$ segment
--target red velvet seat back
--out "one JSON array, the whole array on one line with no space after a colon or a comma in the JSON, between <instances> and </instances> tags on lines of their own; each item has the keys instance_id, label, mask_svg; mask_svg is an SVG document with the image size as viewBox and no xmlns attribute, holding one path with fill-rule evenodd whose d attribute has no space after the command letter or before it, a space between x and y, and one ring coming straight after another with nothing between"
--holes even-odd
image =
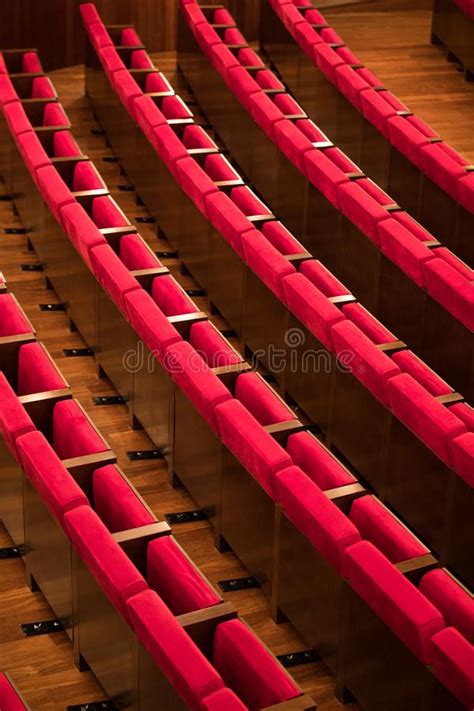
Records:
<instances>
[{"instance_id":1,"label":"red velvet seat back","mask_svg":"<svg viewBox=\"0 0 474 711\"><path fill-rule=\"evenodd\" d=\"M434 636L432 640L432 653L434 674L445 687L449 689L456 698L470 711L474 706L474 678L472 672L474 661L474 648L453 628L447 628Z\"/></svg>"},{"instance_id":2,"label":"red velvet seat back","mask_svg":"<svg viewBox=\"0 0 474 711\"><path fill-rule=\"evenodd\" d=\"M319 442L314 436L307 432L301 432L290 435L286 449L293 461L322 491L353 484L355 480L330 451Z\"/></svg>"},{"instance_id":3,"label":"red velvet seat back","mask_svg":"<svg viewBox=\"0 0 474 711\"><path fill-rule=\"evenodd\" d=\"M10 294L0 294L0 337L30 333L32 329L30 325L24 316L14 297Z\"/></svg>"},{"instance_id":4,"label":"red velvet seat back","mask_svg":"<svg viewBox=\"0 0 474 711\"><path fill-rule=\"evenodd\" d=\"M253 416L257 419L260 424L264 426L296 419L294 414L258 374L252 372L238 375L235 386L235 396Z\"/></svg>"},{"instance_id":5,"label":"red velvet seat back","mask_svg":"<svg viewBox=\"0 0 474 711\"><path fill-rule=\"evenodd\" d=\"M37 342L33 342L20 347L18 357L18 369L17 392L19 396L45 391L62 389L67 387L67 383L61 375L48 355L43 345Z\"/></svg>"},{"instance_id":6,"label":"red velvet seat back","mask_svg":"<svg viewBox=\"0 0 474 711\"><path fill-rule=\"evenodd\" d=\"M441 613L448 624L456 628L470 643L474 645L474 601L472 595L465 589L445 570L439 569L429 572L423 576L419 586L424 595L430 600Z\"/></svg>"},{"instance_id":7,"label":"red velvet seat back","mask_svg":"<svg viewBox=\"0 0 474 711\"><path fill-rule=\"evenodd\" d=\"M161 598L175 615L180 615L210 607L219 604L221 600L192 563L185 553L170 536L164 536L154 540L148 544L147 557L147 581L150 587L158 593Z\"/></svg>"},{"instance_id":8,"label":"red velvet seat back","mask_svg":"<svg viewBox=\"0 0 474 711\"><path fill-rule=\"evenodd\" d=\"M34 430L35 426L31 419L24 408L21 404L16 394L5 377L4 373L0 373L0 431L3 438L13 456L17 457L16 439L21 435Z\"/></svg>"},{"instance_id":9,"label":"red velvet seat back","mask_svg":"<svg viewBox=\"0 0 474 711\"><path fill-rule=\"evenodd\" d=\"M221 335L218 330L207 321L203 321L192 324L190 331L189 342L193 347L205 361L210 368L222 367L242 362L242 358Z\"/></svg>"},{"instance_id":10,"label":"red velvet seat back","mask_svg":"<svg viewBox=\"0 0 474 711\"><path fill-rule=\"evenodd\" d=\"M156 519L144 504L135 491L124 478L115 465L109 465L96 469L93 474L92 481L93 500L95 510L101 520L112 533L123 531L155 523Z\"/></svg>"},{"instance_id":11,"label":"red velvet seat back","mask_svg":"<svg viewBox=\"0 0 474 711\"><path fill-rule=\"evenodd\" d=\"M26 711L27 707L23 703L10 683L9 679L2 673L0 673L0 708L4 711ZM236 706L236 710L240 707ZM213 708L212 706L208 708Z\"/></svg>"},{"instance_id":12,"label":"red velvet seat back","mask_svg":"<svg viewBox=\"0 0 474 711\"><path fill-rule=\"evenodd\" d=\"M106 451L109 447L92 425L76 401L72 400L65 400L57 403L54 408L53 417L53 447L59 458L63 460Z\"/></svg>"},{"instance_id":13,"label":"red velvet seat back","mask_svg":"<svg viewBox=\"0 0 474 711\"><path fill-rule=\"evenodd\" d=\"M234 619L219 624L215 632L212 659L215 666L228 686L233 689L242 700L252 709L262 709L298 697L301 693L291 678L258 639L241 620Z\"/></svg>"}]
</instances>

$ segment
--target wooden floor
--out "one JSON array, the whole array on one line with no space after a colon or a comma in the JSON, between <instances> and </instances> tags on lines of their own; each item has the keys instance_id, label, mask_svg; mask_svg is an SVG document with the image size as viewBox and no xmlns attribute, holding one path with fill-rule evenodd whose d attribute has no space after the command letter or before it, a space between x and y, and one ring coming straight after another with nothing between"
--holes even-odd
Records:
<instances>
[{"instance_id":1,"label":"wooden floor","mask_svg":"<svg viewBox=\"0 0 474 711\"><path fill-rule=\"evenodd\" d=\"M474 83L466 83L455 65L447 62L444 49L430 45L431 11L425 10L374 12L348 7L341 11L325 10L324 16L363 63L377 75L381 81L413 111L439 132L442 138L465 156L469 162L474 163Z\"/></svg>"},{"instance_id":2,"label":"wooden floor","mask_svg":"<svg viewBox=\"0 0 474 711\"><path fill-rule=\"evenodd\" d=\"M195 509L196 505L183 489L170 489L165 464L158 462L129 462L125 451L151 448L151 443L142 431L132 431L129 427L126 408L122 406L93 406L93 396L115 393L109 381L97 379L93 357L65 358L62 349L82 346L79 334L68 332L66 314L59 312L40 312L38 304L58 301L55 292L46 290L42 273L21 271L20 264L37 262L34 253L27 252L25 236L2 235L0 245L0 268L6 276L10 290L16 295L37 330L38 338L43 341L70 384L74 395L86 409L117 455L118 463L160 518L166 513ZM57 711L70 705L102 699L104 694L90 673L80 674L73 665L71 646L63 633L33 638L22 638L19 623L51 618L52 614L40 593L31 593L25 584L22 561L18 560L0 560L0 669L11 673L13 679L34 711ZM143 208L135 206L135 193L118 191L117 186L126 182L116 165L104 162L101 157L111 154L102 136L91 135L91 129L97 128L86 100L82 97L83 73L81 67L52 73L52 79L73 125L73 131L82 148L95 162L111 192L131 219L148 214ZM232 553L221 554L215 550L210 525L205 522L175 526L172 532L208 578L214 583L222 579L245 576L247 572ZM224 599L232 601L258 634L277 655L305 649L289 624L277 625L270 620L267 601L259 589L226 595ZM342 707L333 696L333 680L323 664L311 664L292 669L297 682L317 701L319 711L336 711ZM0 202L0 228L20 226L10 202ZM138 224L139 231L155 249L166 248L166 243L157 240L153 226ZM189 277L180 276L178 261L168 259L165 263L186 288L194 286ZM158 63L176 85L173 73L174 59L166 57ZM0 546L9 545L4 529L0 528ZM204 300L196 299L199 308L205 308Z\"/></svg>"}]
</instances>

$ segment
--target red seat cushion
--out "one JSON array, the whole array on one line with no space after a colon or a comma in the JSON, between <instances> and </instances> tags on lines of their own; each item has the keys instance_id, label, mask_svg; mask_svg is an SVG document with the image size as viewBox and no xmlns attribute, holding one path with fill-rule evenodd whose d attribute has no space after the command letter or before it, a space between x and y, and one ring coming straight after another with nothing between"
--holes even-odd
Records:
<instances>
[{"instance_id":1,"label":"red seat cushion","mask_svg":"<svg viewBox=\"0 0 474 711\"><path fill-rule=\"evenodd\" d=\"M0 673L0 702L2 711L27 711L27 708L21 700L5 674ZM236 705L228 708L237 710L240 708L245 708L244 706L240 707ZM208 709L216 709L220 707L214 706L210 705Z\"/></svg>"},{"instance_id":2,"label":"red seat cushion","mask_svg":"<svg viewBox=\"0 0 474 711\"><path fill-rule=\"evenodd\" d=\"M36 431L23 435L17 442L18 451L24 472L55 518L62 524L66 513L80 506L88 506L88 500L86 496L64 466L42 433Z\"/></svg>"},{"instance_id":3,"label":"red seat cushion","mask_svg":"<svg viewBox=\"0 0 474 711\"><path fill-rule=\"evenodd\" d=\"M62 216L64 227L70 240L87 265L92 271L91 251L95 246L107 244L106 240L82 206L75 202L63 208Z\"/></svg>"},{"instance_id":4,"label":"red seat cushion","mask_svg":"<svg viewBox=\"0 0 474 711\"><path fill-rule=\"evenodd\" d=\"M390 512L375 496L363 496L353 501L350 512L350 518L360 532L362 538L371 541L393 564L428 554L428 549L419 542Z\"/></svg>"},{"instance_id":5,"label":"red seat cushion","mask_svg":"<svg viewBox=\"0 0 474 711\"><path fill-rule=\"evenodd\" d=\"M104 244L92 248L90 252L91 263L93 271L99 283L109 295L112 300L123 313L125 313L124 299L127 293L141 288L139 283L132 275L113 250L108 244Z\"/></svg>"},{"instance_id":6,"label":"red seat cushion","mask_svg":"<svg viewBox=\"0 0 474 711\"><path fill-rule=\"evenodd\" d=\"M36 134L32 131L23 133L17 137L16 142L25 163L33 179L36 183L36 171L45 166L51 165L51 161L38 138Z\"/></svg>"},{"instance_id":7,"label":"red seat cushion","mask_svg":"<svg viewBox=\"0 0 474 711\"><path fill-rule=\"evenodd\" d=\"M350 295L350 291L320 262L314 259L310 259L302 263L300 269L300 273L304 274L325 296L330 297L345 295Z\"/></svg>"},{"instance_id":8,"label":"red seat cushion","mask_svg":"<svg viewBox=\"0 0 474 711\"><path fill-rule=\"evenodd\" d=\"M360 541L360 535L357 529L349 519L298 466L291 466L277 473L275 479L276 499L287 516L304 536L308 539L324 559L342 575L344 564L344 552L348 546Z\"/></svg>"},{"instance_id":9,"label":"red seat cushion","mask_svg":"<svg viewBox=\"0 0 474 711\"><path fill-rule=\"evenodd\" d=\"M339 190L341 186L349 183L349 180L342 169L331 160L324 150L319 150L315 149L304 154L304 171L312 185L325 196L328 201L338 209L340 209L341 203L339 195Z\"/></svg>"},{"instance_id":10,"label":"red seat cushion","mask_svg":"<svg viewBox=\"0 0 474 711\"><path fill-rule=\"evenodd\" d=\"M359 181L341 185L339 189L340 202L342 211L361 231L365 235L378 245L379 242L378 233L379 223L389 218L390 216L386 209L371 195L365 190L361 186Z\"/></svg>"},{"instance_id":11,"label":"red seat cushion","mask_svg":"<svg viewBox=\"0 0 474 711\"><path fill-rule=\"evenodd\" d=\"M300 432L289 436L286 448L294 463L323 491L343 486L354 484L355 480L330 451L308 432Z\"/></svg>"},{"instance_id":12,"label":"red seat cushion","mask_svg":"<svg viewBox=\"0 0 474 711\"><path fill-rule=\"evenodd\" d=\"M193 158L187 157L176 162L176 174L179 182L183 190L194 203L203 215L206 215L206 197L212 194L218 192L218 190L213 181Z\"/></svg>"},{"instance_id":13,"label":"red seat cushion","mask_svg":"<svg viewBox=\"0 0 474 711\"><path fill-rule=\"evenodd\" d=\"M249 708L243 704L234 693L234 692L227 688L225 688L211 694L202 701L201 708L205 711L245 711Z\"/></svg>"},{"instance_id":14,"label":"red seat cushion","mask_svg":"<svg viewBox=\"0 0 474 711\"><path fill-rule=\"evenodd\" d=\"M123 212L115 201L109 196L104 196L95 197L92 202L92 207L91 216L98 229L131 225Z\"/></svg>"},{"instance_id":15,"label":"red seat cushion","mask_svg":"<svg viewBox=\"0 0 474 711\"><path fill-rule=\"evenodd\" d=\"M433 450L442 461L451 466L453 459L451 441L466 430L464 423L439 402L409 375L403 373L390 380L388 385L393 413L399 419L429 447Z\"/></svg>"},{"instance_id":16,"label":"red seat cushion","mask_svg":"<svg viewBox=\"0 0 474 711\"><path fill-rule=\"evenodd\" d=\"M332 334L336 352L340 362L345 371L350 373L360 381L383 405L388 406L390 401L387 385L391 378L400 373L400 369L387 355L380 351L374 343L352 322L345 320L332 326Z\"/></svg>"},{"instance_id":17,"label":"red seat cushion","mask_svg":"<svg viewBox=\"0 0 474 711\"><path fill-rule=\"evenodd\" d=\"M225 75L224 77L231 90L236 97L249 112L251 109L251 104L250 97L261 92L261 88L255 80L243 66L232 66L230 65L225 68Z\"/></svg>"},{"instance_id":18,"label":"red seat cushion","mask_svg":"<svg viewBox=\"0 0 474 711\"><path fill-rule=\"evenodd\" d=\"M435 254L432 250L427 247L406 228L394 219L389 219L383 221L379 226L379 231L380 245L383 252L387 257L403 270L403 272L423 289L425 285L424 272L424 263L434 258Z\"/></svg>"},{"instance_id":19,"label":"red seat cushion","mask_svg":"<svg viewBox=\"0 0 474 711\"><path fill-rule=\"evenodd\" d=\"M214 664L228 686L234 689L238 695L250 708L259 709L269 707L300 696L301 692L289 675L279 664L259 640L241 620L234 619L222 623L218 625L215 632L212 658Z\"/></svg>"},{"instance_id":20,"label":"red seat cushion","mask_svg":"<svg viewBox=\"0 0 474 711\"><path fill-rule=\"evenodd\" d=\"M12 455L18 458L16 443L17 438L26 433L35 430L35 425L20 402L17 396L7 380L4 373L0 373L0 432Z\"/></svg>"},{"instance_id":21,"label":"red seat cushion","mask_svg":"<svg viewBox=\"0 0 474 711\"><path fill-rule=\"evenodd\" d=\"M15 298L10 294L0 294L0 337L31 333L32 329L31 325L26 319Z\"/></svg>"},{"instance_id":22,"label":"red seat cushion","mask_svg":"<svg viewBox=\"0 0 474 711\"><path fill-rule=\"evenodd\" d=\"M201 707L202 700L224 686L222 679L169 610L154 591L148 590L129 599L127 607L137 637L187 706L191 709L198 711Z\"/></svg>"},{"instance_id":23,"label":"red seat cushion","mask_svg":"<svg viewBox=\"0 0 474 711\"><path fill-rule=\"evenodd\" d=\"M275 124L280 121L284 121L284 116L282 112L268 96L261 92L250 95L248 102L250 112L254 120L263 130L269 138L273 141L275 140Z\"/></svg>"},{"instance_id":24,"label":"red seat cushion","mask_svg":"<svg viewBox=\"0 0 474 711\"><path fill-rule=\"evenodd\" d=\"M93 3L81 3L79 7L83 21L86 26L95 22L101 22L101 19L96 7Z\"/></svg>"},{"instance_id":25,"label":"red seat cushion","mask_svg":"<svg viewBox=\"0 0 474 711\"><path fill-rule=\"evenodd\" d=\"M474 601L469 591L461 586L446 570L436 569L425 574L420 583L419 588L441 613L448 624L456 628L470 643L474 645Z\"/></svg>"},{"instance_id":26,"label":"red seat cushion","mask_svg":"<svg viewBox=\"0 0 474 711\"><path fill-rule=\"evenodd\" d=\"M3 106L3 113L9 129L12 136L15 137L25 132L32 130L32 125L26 114L22 105L19 101L12 100L11 102ZM2 78L0 75L0 81Z\"/></svg>"},{"instance_id":27,"label":"red seat cushion","mask_svg":"<svg viewBox=\"0 0 474 711\"><path fill-rule=\"evenodd\" d=\"M430 639L445 626L444 620L438 611L408 579L381 553L369 541L362 541L348 548L345 554L345 570L351 586L373 611L412 652L423 664L430 664L434 658Z\"/></svg>"},{"instance_id":28,"label":"red seat cushion","mask_svg":"<svg viewBox=\"0 0 474 711\"><path fill-rule=\"evenodd\" d=\"M307 152L314 151L312 143L299 129L297 125L288 120L277 122L274 129L276 142L279 148L288 158L301 172L305 173L305 164L304 157Z\"/></svg>"},{"instance_id":29,"label":"red seat cushion","mask_svg":"<svg viewBox=\"0 0 474 711\"><path fill-rule=\"evenodd\" d=\"M156 523L156 519L145 505L137 493L125 479L115 465L108 465L95 470L92 477L92 487L94 508L99 517L111 533L127 530Z\"/></svg>"},{"instance_id":30,"label":"red seat cushion","mask_svg":"<svg viewBox=\"0 0 474 711\"><path fill-rule=\"evenodd\" d=\"M155 254L139 234L132 233L127 235L122 236L120 240L119 251L119 255L122 262L130 271L148 269L156 269L162 266Z\"/></svg>"},{"instance_id":31,"label":"red seat cushion","mask_svg":"<svg viewBox=\"0 0 474 711\"><path fill-rule=\"evenodd\" d=\"M366 309L359 303L354 302L343 305L342 310L345 316L354 324L375 344L384 344L397 341L397 338Z\"/></svg>"},{"instance_id":32,"label":"red seat cushion","mask_svg":"<svg viewBox=\"0 0 474 711\"><path fill-rule=\"evenodd\" d=\"M181 341L181 336L169 321L147 292L143 289L139 289L126 294L124 298L124 304L128 319L138 335L143 341L149 351L161 360L163 359L165 351L172 344Z\"/></svg>"},{"instance_id":33,"label":"red seat cushion","mask_svg":"<svg viewBox=\"0 0 474 711\"><path fill-rule=\"evenodd\" d=\"M427 289L433 298L437 301L470 330L474 332L474 284L466 278L450 264L443 259L433 259L423 264Z\"/></svg>"},{"instance_id":34,"label":"red seat cushion","mask_svg":"<svg viewBox=\"0 0 474 711\"><path fill-rule=\"evenodd\" d=\"M465 166L469 163L449 145L442 143L431 144L421 147L420 154L421 168L437 185L447 192L457 201L457 181L461 178L465 177L466 173Z\"/></svg>"},{"instance_id":35,"label":"red seat cushion","mask_svg":"<svg viewBox=\"0 0 474 711\"><path fill-rule=\"evenodd\" d=\"M72 189L76 192L91 190L106 189L106 186L94 165L91 161L79 161L75 167L74 172Z\"/></svg>"},{"instance_id":36,"label":"red seat cushion","mask_svg":"<svg viewBox=\"0 0 474 711\"><path fill-rule=\"evenodd\" d=\"M236 364L242 362L242 358L230 345L213 325L206 321L194 323L190 329L189 342L193 347L205 361L210 368L221 367Z\"/></svg>"},{"instance_id":37,"label":"red seat cushion","mask_svg":"<svg viewBox=\"0 0 474 711\"><path fill-rule=\"evenodd\" d=\"M180 615L217 605L222 601L202 576L199 571L171 536L163 536L152 541L148 544L147 555L147 581L150 587L158 593L161 598L175 615Z\"/></svg>"},{"instance_id":38,"label":"red seat cushion","mask_svg":"<svg viewBox=\"0 0 474 711\"><path fill-rule=\"evenodd\" d=\"M58 222L63 225L63 219L62 212L65 207L75 202L75 199L71 192L54 167L49 166L41 168L37 172L37 180L43 199L49 207Z\"/></svg>"},{"instance_id":39,"label":"red seat cushion","mask_svg":"<svg viewBox=\"0 0 474 711\"><path fill-rule=\"evenodd\" d=\"M334 351L333 339L331 330L332 326L345 318L339 309L327 299L322 292L313 285L304 274L293 274L283 280L287 304L290 310L328 350Z\"/></svg>"},{"instance_id":40,"label":"red seat cushion","mask_svg":"<svg viewBox=\"0 0 474 711\"><path fill-rule=\"evenodd\" d=\"M193 313L197 311L197 307L186 294L173 277L166 275L154 279L152 289L152 296L154 300L166 316L182 315L188 313Z\"/></svg>"},{"instance_id":41,"label":"red seat cushion","mask_svg":"<svg viewBox=\"0 0 474 711\"><path fill-rule=\"evenodd\" d=\"M274 475L280 470L291 465L291 459L282 447L260 426L258 422L238 400L230 400L218 406L216 411L221 438L223 442L240 462L270 496L274 498Z\"/></svg>"},{"instance_id":42,"label":"red seat cushion","mask_svg":"<svg viewBox=\"0 0 474 711\"><path fill-rule=\"evenodd\" d=\"M17 392L19 396L45 391L62 389L69 387L49 356L46 350L42 344L38 342L32 342L21 346L18 353L18 365Z\"/></svg>"},{"instance_id":43,"label":"red seat cushion","mask_svg":"<svg viewBox=\"0 0 474 711\"><path fill-rule=\"evenodd\" d=\"M257 373L252 372L240 374L236 380L234 395L255 418L264 426L296 419L295 415L267 384Z\"/></svg>"},{"instance_id":44,"label":"red seat cushion","mask_svg":"<svg viewBox=\"0 0 474 711\"><path fill-rule=\"evenodd\" d=\"M54 133L53 140L53 152L55 157L78 156L82 154L82 151L69 130L59 130Z\"/></svg>"},{"instance_id":45,"label":"red seat cushion","mask_svg":"<svg viewBox=\"0 0 474 711\"><path fill-rule=\"evenodd\" d=\"M86 566L102 588L105 594L123 617L130 624L127 602L130 598L147 589L147 585L144 579L94 511L90 506L81 506L64 514L64 526L75 550Z\"/></svg>"},{"instance_id":46,"label":"red seat cushion","mask_svg":"<svg viewBox=\"0 0 474 711\"><path fill-rule=\"evenodd\" d=\"M216 409L219 404L231 399L230 392L214 373L210 369L201 357L189 343L182 341L170 346L166 352L165 361L165 367L177 385L194 405L198 411L206 420L213 431L218 433L219 429L216 413Z\"/></svg>"},{"instance_id":47,"label":"red seat cushion","mask_svg":"<svg viewBox=\"0 0 474 711\"><path fill-rule=\"evenodd\" d=\"M54 406L53 417L53 447L57 455L63 460L106 451L109 447L90 422L76 400L69 399L60 401Z\"/></svg>"},{"instance_id":48,"label":"red seat cushion","mask_svg":"<svg viewBox=\"0 0 474 711\"><path fill-rule=\"evenodd\" d=\"M242 243L246 262L257 275L280 300L285 301L285 296L282 282L285 277L296 272L295 267L278 252L264 236L264 235L256 230L253 230L245 233L242 237Z\"/></svg>"},{"instance_id":49,"label":"red seat cushion","mask_svg":"<svg viewBox=\"0 0 474 711\"><path fill-rule=\"evenodd\" d=\"M392 361L396 363L402 371L410 375L429 392L435 396L447 394L452 392L452 388L444 381L420 359L415 354L408 350L404 350L393 354Z\"/></svg>"},{"instance_id":50,"label":"red seat cushion","mask_svg":"<svg viewBox=\"0 0 474 711\"><path fill-rule=\"evenodd\" d=\"M243 234L248 231L254 229L253 225L242 212L226 194L219 192L207 196L206 203L206 213L213 225L239 255L243 258L243 248L241 239Z\"/></svg>"},{"instance_id":51,"label":"red seat cushion","mask_svg":"<svg viewBox=\"0 0 474 711\"><path fill-rule=\"evenodd\" d=\"M449 689L456 698L469 710L474 708L474 678L472 672L474 664L474 651L473 646L463 638L456 629L450 627L436 634L432 640L432 661L435 675L445 687Z\"/></svg>"}]
</instances>

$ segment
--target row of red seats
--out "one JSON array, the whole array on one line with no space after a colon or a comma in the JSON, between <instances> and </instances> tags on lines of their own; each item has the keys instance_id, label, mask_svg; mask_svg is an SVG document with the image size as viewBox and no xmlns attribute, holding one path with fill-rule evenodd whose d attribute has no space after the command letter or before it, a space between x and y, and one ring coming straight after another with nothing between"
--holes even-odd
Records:
<instances>
[{"instance_id":1,"label":"row of red seats","mask_svg":"<svg viewBox=\"0 0 474 711\"><path fill-rule=\"evenodd\" d=\"M350 368L352 375L362 383L362 387L353 391L353 400L347 400L347 391L338 375L336 390L331 384L336 368L308 373L301 368L285 371L285 386L323 431L331 430L332 440L363 475L417 530L439 552L443 536L433 523L444 519L444 513L433 515L433 506L444 508L446 477L453 462L450 443L464 427L470 432L458 441L463 444L462 456L457 457L457 469L469 491L472 487L469 448L472 437L472 407L454 402L452 391L358 304L352 303L353 298L317 261L303 261L298 275L283 257L302 251L297 242L274 221L265 222L260 235L248 225L246 234L235 212L234 225L229 224L229 215L217 222L223 235L271 290L271 296L277 304L283 302L295 315L296 324L304 324L309 331L303 347L311 349L313 337L315 344L313 351L340 355L351 353L356 359ZM177 142L172 127L177 118L164 116L149 96L144 97L112 46L108 44L98 54L112 71L111 81L122 98L119 87L126 86L132 92L125 105L182 186L203 213L213 219L218 199L230 204L225 195L219 194L211 180L202 178L202 170ZM401 445L400 434L391 415L387 418L387 406L436 454L436 465L429 450L425 449L428 458L413 463L420 455L413 443ZM217 178L234 183L235 172L223 157L214 153L205 157ZM90 34L110 43L110 37L88 5L83 13L91 12ZM361 424L348 424L345 413L358 406ZM281 341L275 334L280 324L286 324L283 318L272 319L272 343ZM246 195L248 200L253 195L247 187L231 188L231 196ZM427 491L435 482L444 482L426 506ZM253 197L257 206L249 209L248 214L263 215L267 209ZM161 108L168 98L170 106L183 104L174 96L161 97ZM392 444L384 450L386 422ZM407 497L399 479L401 471L405 471ZM392 472L385 481L385 461L390 463ZM338 394L339 409L332 406L334 391ZM431 473L421 485L419 471ZM370 414L361 416L368 397ZM259 303L265 304L269 297L259 292ZM146 77L161 76L150 71ZM440 461L443 472L438 480ZM191 126L186 118L185 130ZM172 146L173 160L168 156ZM400 460L403 450L408 454ZM145 58L148 68L152 64Z\"/></svg>"},{"instance_id":2,"label":"row of red seats","mask_svg":"<svg viewBox=\"0 0 474 711\"><path fill-rule=\"evenodd\" d=\"M23 701L8 675L4 673L0 673L0 708L4 711L30 711L28 706Z\"/></svg>"},{"instance_id":3,"label":"row of red seats","mask_svg":"<svg viewBox=\"0 0 474 711\"><path fill-rule=\"evenodd\" d=\"M198 97L207 102L206 111L225 143L238 153L237 158L242 164L242 155L254 151L258 156L247 170L256 186L293 227L293 214L306 215L305 221L315 236L303 237L303 243L343 280L351 290L383 320L449 380L454 376L456 387L469 397L472 391L473 354L471 350L473 324L472 320L474 297L473 272L399 207L334 146L327 139L307 117L257 55L246 45L243 37L238 45L227 11L202 10L194 2L183 6L183 13L194 34L194 42L203 49L238 100L231 103L209 75L205 61L201 72L195 69L199 62L194 52L184 49L178 57L192 87L199 87ZM457 344L456 353L440 345L448 328ZM461 352L465 358L466 369L458 363ZM281 152L286 158L273 170ZM284 181L274 189L270 185L273 180ZM242 106L237 114L233 108L238 101ZM310 193L305 193L306 184L312 185ZM306 231L303 223L297 228Z\"/></svg>"},{"instance_id":4,"label":"row of red seats","mask_svg":"<svg viewBox=\"0 0 474 711\"><path fill-rule=\"evenodd\" d=\"M376 76L355 56L312 3L305 0L267 0L280 19L289 34L297 43L309 63L343 96L355 110L351 114L356 122L359 115L391 146L408 160L407 175L419 198L420 189L410 177L413 167L439 188L440 206L446 204L448 213L454 216L451 225L441 223L443 227L442 240L448 244L457 244L454 233L455 223L461 231L473 223L469 217L474 211L474 179L469 162L442 140L436 132L416 115L392 93L386 89ZM423 208L422 218L427 227L433 231L436 220ZM468 240L463 250L459 255L467 261L472 260L472 247ZM466 211L466 216L458 223L454 208L458 204L461 212ZM307 78L304 70L297 82L303 92L303 83Z\"/></svg>"},{"instance_id":5,"label":"row of red seats","mask_svg":"<svg viewBox=\"0 0 474 711\"><path fill-rule=\"evenodd\" d=\"M250 465L254 466L257 465L257 473L259 472L263 472L263 469L264 463L266 467L268 463L269 462L261 462L260 465L260 470L258 467L258 456L256 460L255 458L250 462L249 463L249 467ZM249 434L244 438L247 442L250 435L250 433L254 432L255 434L255 423L252 419L249 424L251 425ZM213 397L215 397L218 399L214 401L214 405L216 405L218 401L219 403L220 401L220 395L214 393ZM225 417L229 417L230 415L231 419L233 415L232 411L232 407L230 413L227 413L227 415L222 415ZM241 449L243 448L241 447L237 447L237 451L241 452L246 450ZM287 409L286 411L287 414L284 415L285 420L289 417ZM243 420L242 419L239 412L238 421L239 421ZM257 446L255 449L256 452L260 450ZM184 378L181 378L181 382L185 382ZM208 409L209 417L211 414ZM184 369L183 368L180 370L184 372ZM224 408L224 405L220 406L220 407ZM224 412L227 412L228 407ZM245 417L244 416L243 421L245 421ZM244 412L245 414L245 410L244 408ZM264 457L265 461L266 457ZM284 462L282 463L285 463L285 459ZM242 453L241 456L243 456ZM238 441L237 444L238 446Z\"/></svg>"},{"instance_id":6,"label":"row of red seats","mask_svg":"<svg viewBox=\"0 0 474 711\"><path fill-rule=\"evenodd\" d=\"M220 612L221 599L184 553L166 524L160 524L113 461L114 457L72 395L42 345L33 340L20 345L7 370L2 369L0 384L2 399L0 427L11 457L2 456L2 511L8 511L4 521L16 544L24 547L27 573L32 583L40 586L56 614L67 623L74 642L76 658L89 663L113 698L130 692L134 662L133 654L115 670L114 663L122 638L108 616L101 619L99 602L93 598L96 590L84 571L88 571L113 605L117 614L136 632L137 637L189 707L207 709L248 708L263 708L301 695L300 691L242 621L225 606ZM4 362L8 339L17 336L35 338L11 294L2 296L0 322L2 335L0 349ZM213 628L210 637L212 667L193 641L193 616L179 624L172 618L215 607ZM140 682L158 699L160 686L143 672ZM80 571L70 562L70 542L85 566ZM102 651L97 647L102 625L107 643ZM109 675L101 677L101 664L109 666ZM88 630L93 623L94 629L91 642ZM240 700L223 683L231 685ZM33 407L35 402L41 402L41 409ZM55 554L51 556L52 540Z\"/></svg>"}]
</instances>

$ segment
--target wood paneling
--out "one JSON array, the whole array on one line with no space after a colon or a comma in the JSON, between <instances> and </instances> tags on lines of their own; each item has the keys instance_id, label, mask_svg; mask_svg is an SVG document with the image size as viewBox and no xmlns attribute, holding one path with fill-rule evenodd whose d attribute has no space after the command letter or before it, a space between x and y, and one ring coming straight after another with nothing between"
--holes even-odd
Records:
<instances>
[{"instance_id":1,"label":"wood paneling","mask_svg":"<svg viewBox=\"0 0 474 711\"><path fill-rule=\"evenodd\" d=\"M83 36L79 10L82 0L0 0L0 48L38 47L46 70L83 63ZM135 24L144 43L150 51L174 50L176 46L176 32L177 0L94 0L97 7L106 23L130 23ZM258 35L259 0L221 0L231 9L249 41L256 39ZM212 0L216 5L218 0Z\"/></svg>"}]
</instances>

